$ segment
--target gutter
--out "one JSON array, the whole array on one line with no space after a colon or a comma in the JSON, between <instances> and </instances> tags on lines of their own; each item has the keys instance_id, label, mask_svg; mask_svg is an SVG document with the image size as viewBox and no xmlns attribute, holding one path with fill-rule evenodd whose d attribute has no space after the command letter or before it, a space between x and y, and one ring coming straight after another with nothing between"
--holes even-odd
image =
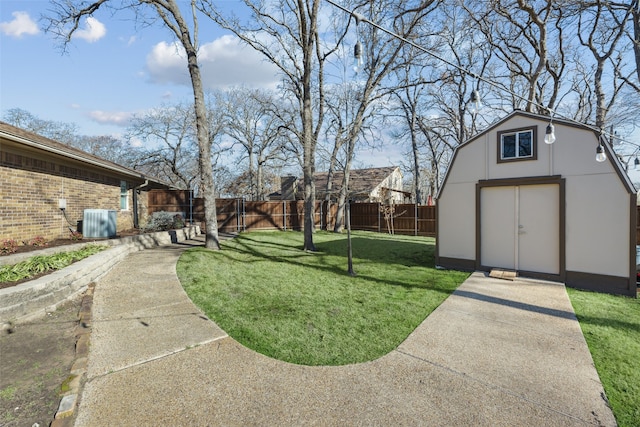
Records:
<instances>
[{"instance_id":1,"label":"gutter","mask_svg":"<svg viewBox=\"0 0 640 427\"><path fill-rule=\"evenodd\" d=\"M115 164L109 164L98 161L97 160L85 157L43 144L21 137L12 134L5 131L0 131L0 136L12 141L45 151L85 163L91 164L98 167L120 173L132 177L139 178L143 177L139 173ZM147 181L145 185L149 182Z\"/></svg>"}]
</instances>

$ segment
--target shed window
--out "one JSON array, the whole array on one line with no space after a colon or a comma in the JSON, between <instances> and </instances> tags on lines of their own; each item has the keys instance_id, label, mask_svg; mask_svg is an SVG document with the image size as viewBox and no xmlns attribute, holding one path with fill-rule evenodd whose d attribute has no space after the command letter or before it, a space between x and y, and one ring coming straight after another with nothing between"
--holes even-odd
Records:
<instances>
[{"instance_id":1,"label":"shed window","mask_svg":"<svg viewBox=\"0 0 640 427\"><path fill-rule=\"evenodd\" d=\"M120 209L123 210L128 210L128 191L127 182L123 180L123 181L120 182Z\"/></svg>"},{"instance_id":2,"label":"shed window","mask_svg":"<svg viewBox=\"0 0 640 427\"><path fill-rule=\"evenodd\" d=\"M535 128L529 128L510 131L498 132L498 162L521 160L532 160L537 158L536 147L536 135Z\"/></svg>"}]
</instances>

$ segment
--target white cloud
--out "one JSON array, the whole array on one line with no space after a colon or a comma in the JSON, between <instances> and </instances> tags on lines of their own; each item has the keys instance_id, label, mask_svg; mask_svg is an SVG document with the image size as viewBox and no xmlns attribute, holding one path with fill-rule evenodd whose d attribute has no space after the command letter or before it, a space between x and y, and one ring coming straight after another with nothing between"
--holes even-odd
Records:
<instances>
[{"instance_id":1,"label":"white cloud","mask_svg":"<svg viewBox=\"0 0 640 427\"><path fill-rule=\"evenodd\" d=\"M199 51L199 61L204 85L206 89L221 88L239 85L258 87L274 87L278 81L277 70L273 65L264 61L261 55L249 47L242 45L239 39L230 35L225 35L209 43L202 45ZM146 65L150 80L155 83L168 83L186 85L191 84L186 64L186 58L183 48L177 43L168 44L164 41L156 45L148 55Z\"/></svg>"},{"instance_id":2,"label":"white cloud","mask_svg":"<svg viewBox=\"0 0 640 427\"><path fill-rule=\"evenodd\" d=\"M121 38L122 41L126 43L127 46L131 46L137 41L137 37L134 35L132 36L131 36L126 40L123 38Z\"/></svg>"},{"instance_id":3,"label":"white cloud","mask_svg":"<svg viewBox=\"0 0 640 427\"><path fill-rule=\"evenodd\" d=\"M98 110L95 110L88 113L89 118L96 122L103 124L107 124L121 126L126 126L129 122L133 115L133 113L127 112L110 112Z\"/></svg>"},{"instance_id":4,"label":"white cloud","mask_svg":"<svg viewBox=\"0 0 640 427\"><path fill-rule=\"evenodd\" d=\"M133 137L129 139L129 142L130 146L135 147L142 147L144 144L142 140L138 138L134 137Z\"/></svg>"},{"instance_id":5,"label":"white cloud","mask_svg":"<svg viewBox=\"0 0 640 427\"><path fill-rule=\"evenodd\" d=\"M82 28L75 31L74 36L76 38L82 39L90 43L92 43L100 39L106 35L106 26L96 19L92 17L88 17L85 21L86 25L85 28Z\"/></svg>"},{"instance_id":6,"label":"white cloud","mask_svg":"<svg viewBox=\"0 0 640 427\"><path fill-rule=\"evenodd\" d=\"M35 35L39 33L39 29L35 21L33 21L27 12L21 11L17 11L12 13L14 20L0 23L0 32L8 36L19 38L25 35Z\"/></svg>"},{"instance_id":7,"label":"white cloud","mask_svg":"<svg viewBox=\"0 0 640 427\"><path fill-rule=\"evenodd\" d=\"M165 42L160 42L154 46L151 52L147 55L146 64L150 80L155 83L191 84L186 66L186 57L182 48L175 42L170 44Z\"/></svg>"}]
</instances>

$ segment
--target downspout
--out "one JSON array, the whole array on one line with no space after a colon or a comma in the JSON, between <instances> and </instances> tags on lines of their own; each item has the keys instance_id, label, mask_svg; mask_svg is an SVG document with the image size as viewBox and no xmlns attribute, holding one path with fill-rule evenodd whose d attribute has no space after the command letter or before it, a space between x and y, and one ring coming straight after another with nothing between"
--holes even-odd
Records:
<instances>
[{"instance_id":1,"label":"downspout","mask_svg":"<svg viewBox=\"0 0 640 427\"><path fill-rule=\"evenodd\" d=\"M133 212L133 224L135 229L139 229L139 223L138 200L138 192L143 188L148 186L149 184L149 180L145 178L145 182L141 185L136 187L134 187L133 196L133 203L134 207Z\"/></svg>"},{"instance_id":2,"label":"downspout","mask_svg":"<svg viewBox=\"0 0 640 427\"><path fill-rule=\"evenodd\" d=\"M190 226L193 226L193 189L189 189L189 222Z\"/></svg>"}]
</instances>

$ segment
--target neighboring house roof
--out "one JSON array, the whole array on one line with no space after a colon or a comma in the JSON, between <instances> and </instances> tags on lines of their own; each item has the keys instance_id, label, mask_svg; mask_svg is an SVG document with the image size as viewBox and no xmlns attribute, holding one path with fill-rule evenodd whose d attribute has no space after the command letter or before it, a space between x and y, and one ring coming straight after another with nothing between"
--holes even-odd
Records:
<instances>
[{"instance_id":1,"label":"neighboring house roof","mask_svg":"<svg viewBox=\"0 0 640 427\"><path fill-rule=\"evenodd\" d=\"M173 186L156 178L146 175L140 172L120 165L62 143L47 138L39 135L16 127L4 122L0 121L0 139L8 140L20 145L26 146L38 150L46 152L52 155L58 156L88 164L129 178L133 181L144 182L148 181L148 185L144 188L173 188Z\"/></svg>"},{"instance_id":2,"label":"neighboring house roof","mask_svg":"<svg viewBox=\"0 0 640 427\"><path fill-rule=\"evenodd\" d=\"M388 177L395 171L399 169L397 166L384 167L361 169L355 169L350 171L349 176L349 192L353 195L368 195ZM326 194L327 183L328 179L328 172L314 174L316 190L316 194ZM342 183L344 175L343 171L336 171L332 178L332 186L331 193L334 194L338 193L342 187Z\"/></svg>"},{"instance_id":3,"label":"neighboring house roof","mask_svg":"<svg viewBox=\"0 0 640 427\"><path fill-rule=\"evenodd\" d=\"M360 198L365 197L370 197L371 193L396 171L400 173L399 167L395 166L388 167L357 169L350 170L349 179L349 185L350 195ZM304 187L303 180L293 176L281 177L281 191L269 194L269 198L274 199L288 198L295 199L293 198L301 199L304 194ZM324 198L327 194L326 190L328 178L328 172L314 173L314 179L316 191L316 199ZM344 174L342 171L334 172L332 179L332 186L330 194L335 196L341 191ZM392 188L380 187L380 189L390 190L394 193L401 193L405 196L410 196L412 193L404 191L400 188Z\"/></svg>"}]
</instances>

